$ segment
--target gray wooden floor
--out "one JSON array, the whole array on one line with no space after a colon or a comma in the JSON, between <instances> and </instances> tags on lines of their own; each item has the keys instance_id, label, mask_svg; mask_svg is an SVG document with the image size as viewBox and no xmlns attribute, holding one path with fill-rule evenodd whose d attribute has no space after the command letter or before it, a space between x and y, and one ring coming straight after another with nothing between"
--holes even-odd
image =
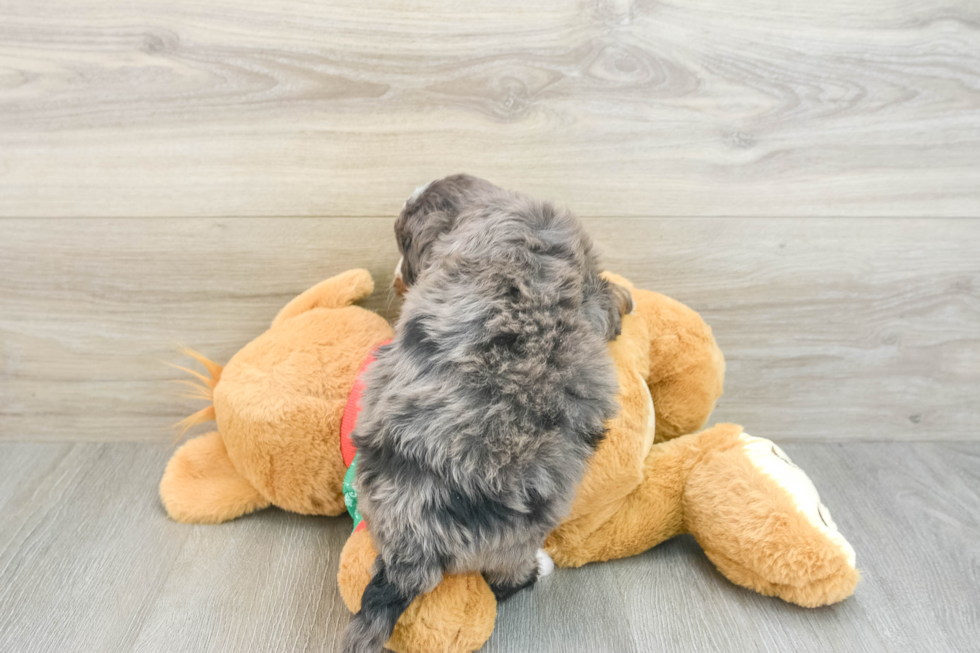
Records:
<instances>
[{"instance_id":1,"label":"gray wooden floor","mask_svg":"<svg viewBox=\"0 0 980 653\"><path fill-rule=\"evenodd\" d=\"M351 527L348 518L308 518L271 510L220 526L186 526L169 521L159 504L155 487L170 447L135 443L0 444L0 650L13 652L176 651L333 651L349 616L334 586L338 555ZM634 558L558 572L502 606L485 652L709 651L904 651L943 652L980 650L980 443L799 443L785 446L795 461L809 471L839 525L855 547L864 577L854 597L834 607L806 610L732 586L716 572L691 538L679 538Z\"/></svg>"}]
</instances>

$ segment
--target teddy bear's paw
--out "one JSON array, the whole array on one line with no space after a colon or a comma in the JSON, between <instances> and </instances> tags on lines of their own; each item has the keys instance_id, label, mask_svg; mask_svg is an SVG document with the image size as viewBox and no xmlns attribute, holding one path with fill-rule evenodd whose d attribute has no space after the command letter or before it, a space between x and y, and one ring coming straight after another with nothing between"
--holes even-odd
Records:
<instances>
[{"instance_id":1,"label":"teddy bear's paw","mask_svg":"<svg viewBox=\"0 0 980 653\"><path fill-rule=\"evenodd\" d=\"M554 570L554 562L548 553L542 549L538 549L536 555L538 574L539 578L550 575Z\"/></svg>"}]
</instances>

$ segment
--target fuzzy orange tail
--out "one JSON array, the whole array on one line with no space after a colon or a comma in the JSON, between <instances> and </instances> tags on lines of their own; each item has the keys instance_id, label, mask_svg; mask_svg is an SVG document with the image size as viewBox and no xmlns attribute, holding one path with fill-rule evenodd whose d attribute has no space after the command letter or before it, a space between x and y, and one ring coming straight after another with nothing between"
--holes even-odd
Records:
<instances>
[{"instance_id":1,"label":"fuzzy orange tail","mask_svg":"<svg viewBox=\"0 0 980 653\"><path fill-rule=\"evenodd\" d=\"M170 366L185 372L195 377L198 381L183 379L176 381L192 389L192 393L187 397L213 401L213 391L220 379L224 367L195 351L186 347L179 347L180 353L195 359L205 367L210 375L210 378L189 368L169 363ZM215 419L215 409L213 403L175 424L178 431L177 441L181 439L186 433L192 427Z\"/></svg>"}]
</instances>

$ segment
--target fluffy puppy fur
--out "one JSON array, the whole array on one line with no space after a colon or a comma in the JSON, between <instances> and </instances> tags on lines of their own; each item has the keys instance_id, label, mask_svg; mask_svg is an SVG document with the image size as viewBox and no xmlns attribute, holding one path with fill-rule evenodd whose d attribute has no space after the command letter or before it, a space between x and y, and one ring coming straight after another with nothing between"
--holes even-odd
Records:
<instances>
[{"instance_id":1,"label":"fluffy puppy fur","mask_svg":"<svg viewBox=\"0 0 980 653\"><path fill-rule=\"evenodd\" d=\"M500 601L537 579L536 550L568 511L588 458L604 436L604 422L614 415L617 385L605 342L618 335L622 312L632 309L628 292L601 279L590 239L570 212L499 188L474 177L459 175L435 182L415 192L395 224L402 257L401 274L408 291L393 342L380 349L367 374L361 416L352 437L359 451L357 483L360 507L379 553L373 576L344 638L344 653L377 653L391 634L397 619L416 596L435 588L445 572L481 571Z\"/></svg>"}]
</instances>

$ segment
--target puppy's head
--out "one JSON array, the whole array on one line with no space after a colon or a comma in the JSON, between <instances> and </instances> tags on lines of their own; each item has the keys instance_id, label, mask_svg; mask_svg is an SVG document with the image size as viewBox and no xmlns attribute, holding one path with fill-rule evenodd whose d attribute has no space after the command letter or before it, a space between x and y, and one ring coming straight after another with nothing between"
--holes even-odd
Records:
<instances>
[{"instance_id":1,"label":"puppy's head","mask_svg":"<svg viewBox=\"0 0 980 653\"><path fill-rule=\"evenodd\" d=\"M395 224L395 234L401 256L395 271L394 288L401 295L417 280L419 275L431 262L432 244L442 235L452 231L461 212L467 208L485 200L501 190L486 180L460 173L418 187L406 202Z\"/></svg>"}]
</instances>

